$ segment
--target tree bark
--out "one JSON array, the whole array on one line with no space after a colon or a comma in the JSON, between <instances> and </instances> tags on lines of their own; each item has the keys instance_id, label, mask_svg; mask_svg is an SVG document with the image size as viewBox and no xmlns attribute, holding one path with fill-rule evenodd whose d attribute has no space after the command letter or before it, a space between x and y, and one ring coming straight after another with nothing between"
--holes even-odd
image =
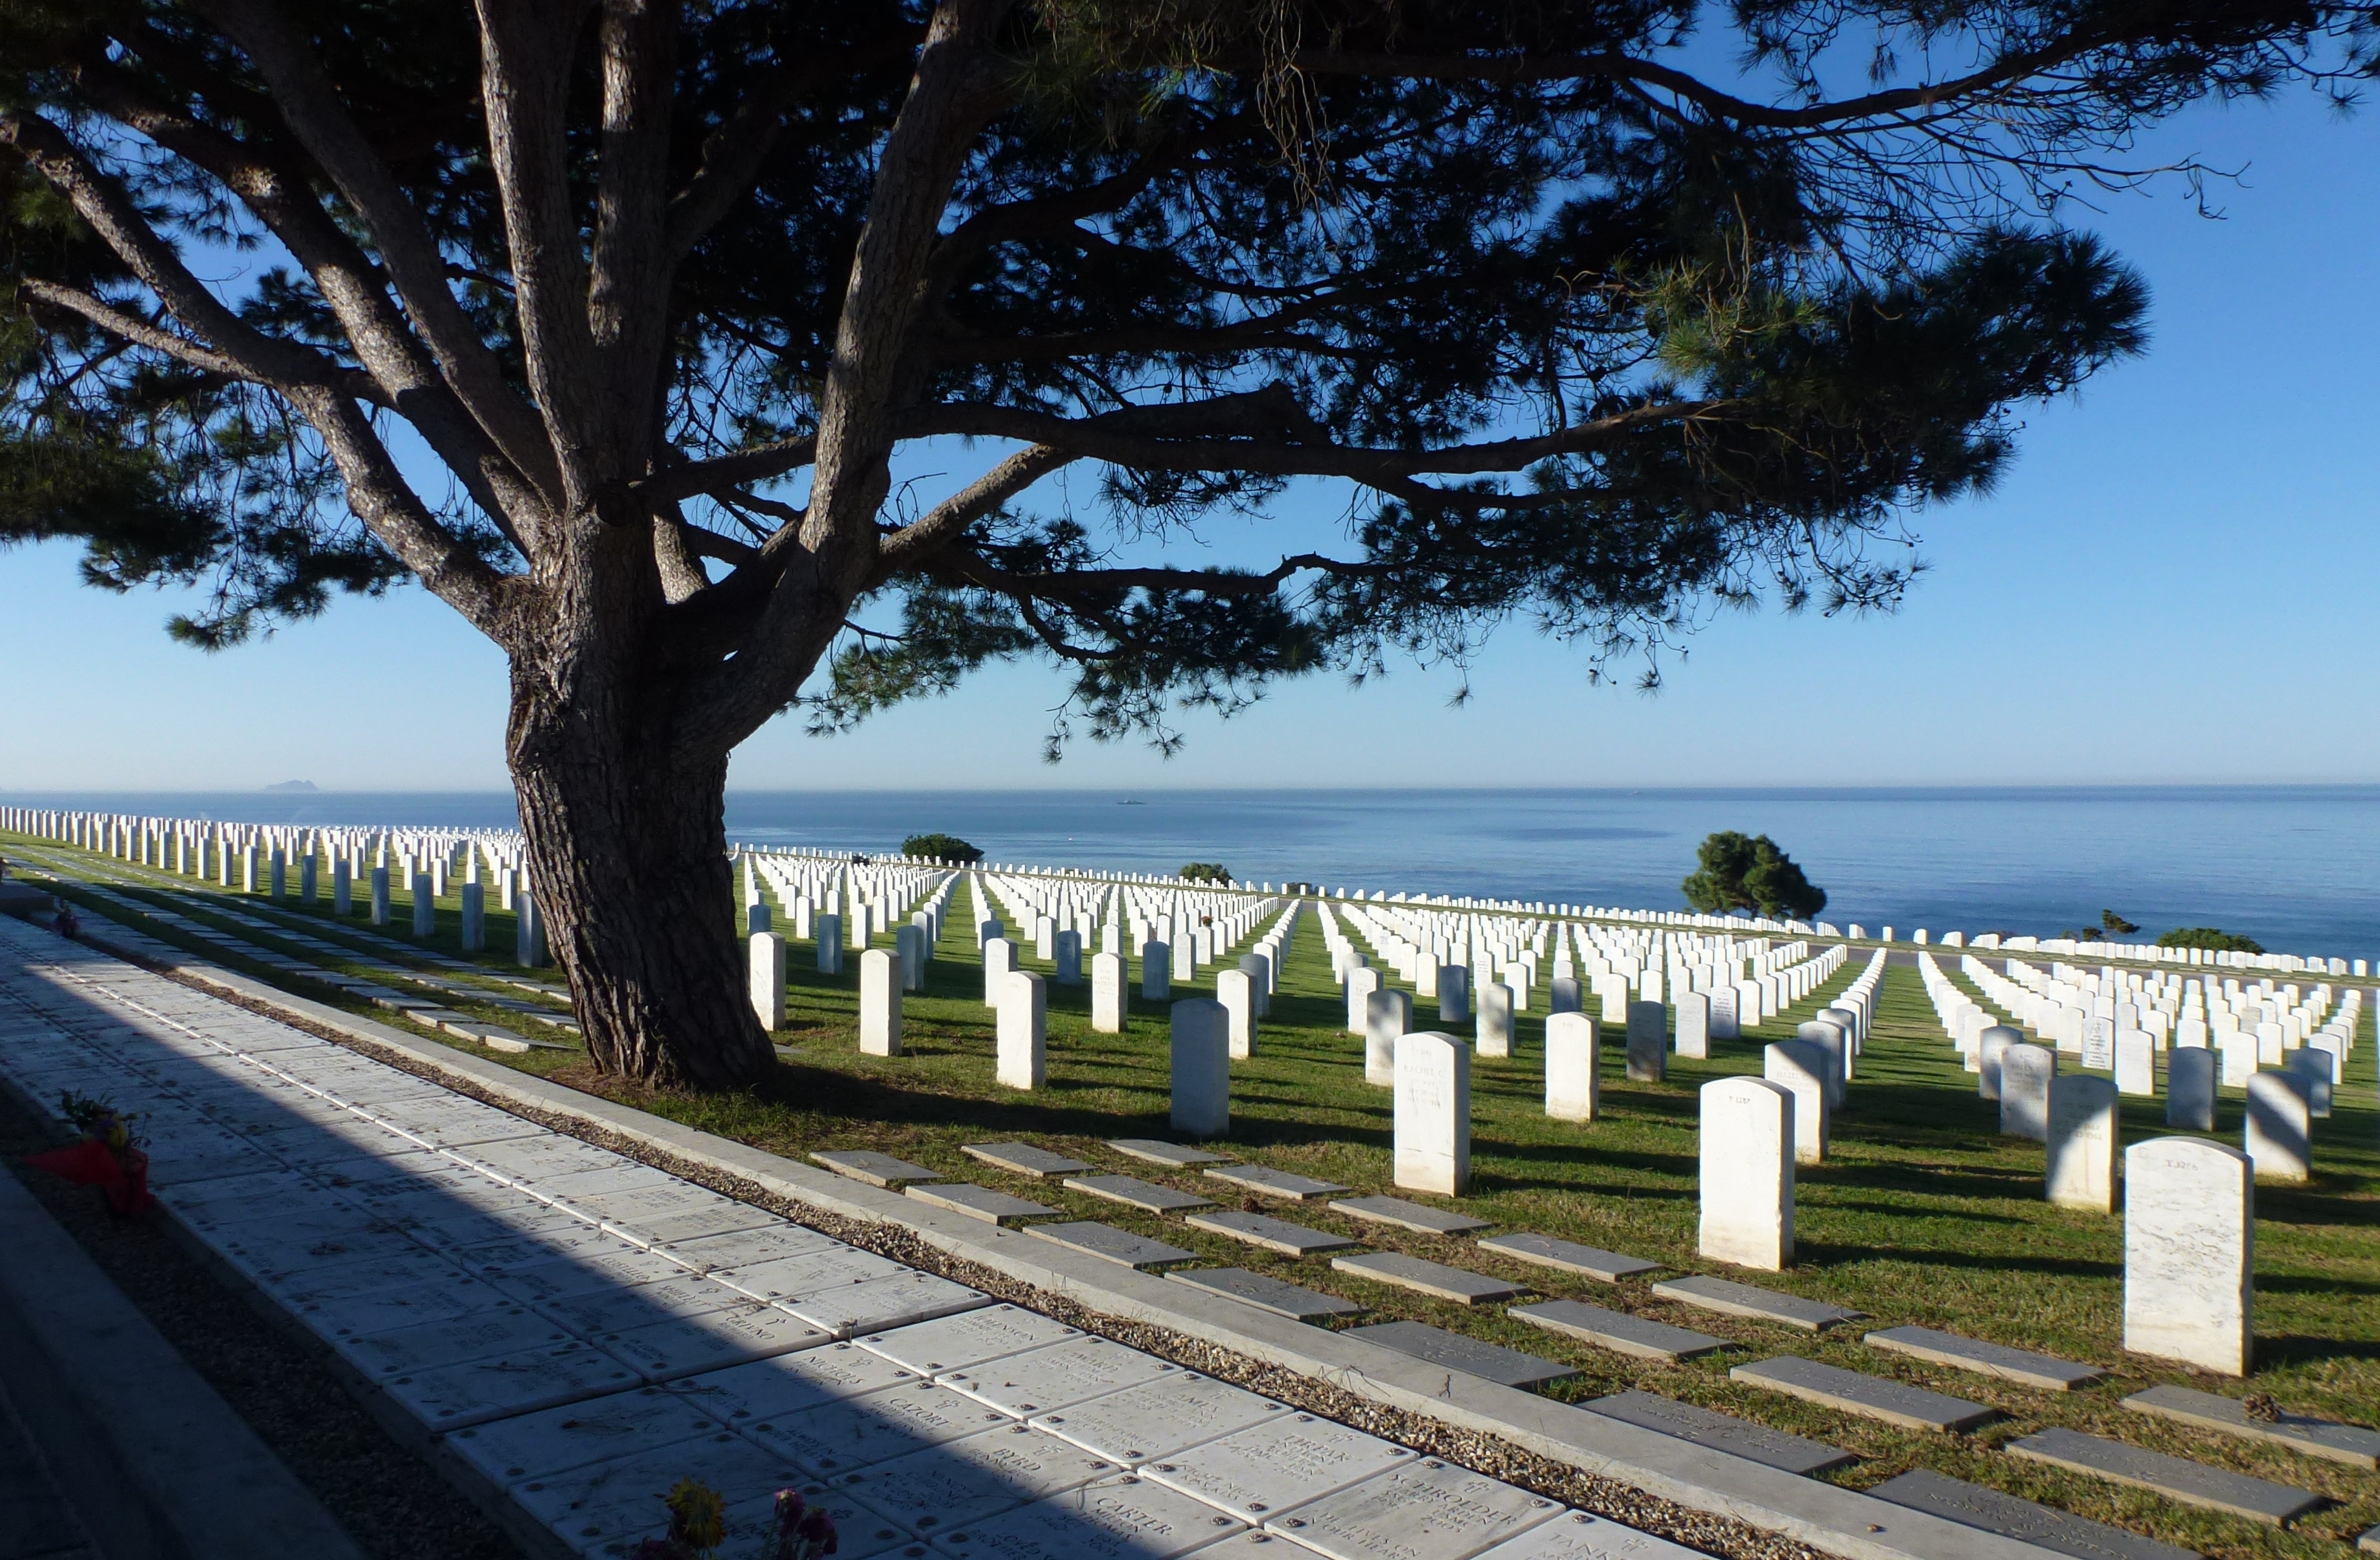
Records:
<instances>
[{"instance_id":1,"label":"tree bark","mask_svg":"<svg viewBox=\"0 0 2380 1560\"><path fill-rule=\"evenodd\" d=\"M615 696L560 698L537 674L516 666L508 740L509 758L528 849L530 886L553 953L568 978L589 1057L601 1070L655 1085L721 1089L750 1084L772 1067L775 1056L749 1002L722 828L726 755L690 755L625 710L667 707L651 690L611 690Z\"/></svg>"}]
</instances>

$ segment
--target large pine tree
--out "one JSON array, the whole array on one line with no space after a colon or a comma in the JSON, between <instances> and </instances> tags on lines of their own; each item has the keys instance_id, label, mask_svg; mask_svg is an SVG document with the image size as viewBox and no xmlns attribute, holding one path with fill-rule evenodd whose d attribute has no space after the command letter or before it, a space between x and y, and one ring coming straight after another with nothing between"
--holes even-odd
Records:
<instances>
[{"instance_id":1,"label":"large pine tree","mask_svg":"<svg viewBox=\"0 0 2380 1560\"><path fill-rule=\"evenodd\" d=\"M830 727L1004 657L1050 659L1090 732L1156 732L1182 705L1230 707L1280 675L1462 649L1496 619L1531 615L1597 664L1659 643L1716 601L1888 605L1903 585L1895 516L1987 483L2010 450L2010 414L2141 345L2142 287L2096 244L2056 225L2060 181L2099 175L2136 127L2204 94L2265 91L2345 19L2314 5L2184 0L1738 0L1733 9L1632 0L1509 7L1423 0L0 0L0 260L9 295L0 422L0 538L82 538L93 583L207 582L212 604L176 629L211 647L409 577L453 607L510 658L509 752L537 889L598 1064L650 1081L730 1086L771 1064L742 991L721 829L731 750L797 701ZM1343 547L1217 563L1165 547L1218 507L1256 514L1296 478L1337 480L1358 502ZM895 457L925 439L973 464L956 492L920 511L898 502Z\"/></svg>"}]
</instances>

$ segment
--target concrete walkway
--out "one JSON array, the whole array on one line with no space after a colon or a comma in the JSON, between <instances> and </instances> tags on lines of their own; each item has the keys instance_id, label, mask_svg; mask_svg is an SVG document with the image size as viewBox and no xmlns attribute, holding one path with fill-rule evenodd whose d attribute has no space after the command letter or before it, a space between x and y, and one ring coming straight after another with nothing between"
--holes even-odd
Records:
<instances>
[{"instance_id":1,"label":"concrete walkway","mask_svg":"<svg viewBox=\"0 0 2380 1560\"><path fill-rule=\"evenodd\" d=\"M680 1478L699 1477L729 1500L730 1554L756 1553L776 1490L794 1487L837 1514L843 1560L873 1556L1264 1556L1408 1554L1448 1560L1535 1560L1569 1554L1682 1560L1693 1552L1190 1372L858 1249L22 924L0 919L0 1076L44 1105L72 1088L144 1113L159 1196L211 1252L314 1337L395 1432L417 1438L537 1554L624 1554L665 1522L661 1498Z\"/></svg>"}]
</instances>

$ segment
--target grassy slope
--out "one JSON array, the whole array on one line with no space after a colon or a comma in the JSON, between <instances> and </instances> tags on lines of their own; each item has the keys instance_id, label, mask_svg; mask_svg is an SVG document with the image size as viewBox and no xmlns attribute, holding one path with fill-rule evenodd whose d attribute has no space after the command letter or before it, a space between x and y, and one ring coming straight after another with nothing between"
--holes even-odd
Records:
<instances>
[{"instance_id":1,"label":"grassy slope","mask_svg":"<svg viewBox=\"0 0 2380 1560\"><path fill-rule=\"evenodd\" d=\"M794 1157L823 1147L874 1147L1193 1248L1208 1256L1361 1300L1375 1320L1404 1315L1577 1364L1585 1374L1556 1394L1585 1397L1636 1385L1846 1445L1865 1460L1834 1477L1863 1486L1921 1464L2217 1554L2338 1555L2333 1542L2380 1521L2380 1477L2122 1412L2118 1398L2155 1381L2192 1382L2190 1373L2127 1358L2120 1346L2122 1219L2049 1208L2040 1200L2041 1148L2003 1139L1937 1027L1914 970L1895 966L1828 1166L1803 1168L1798 1196L1799 1261L1791 1274L1739 1277L1854 1307L1873 1319L1821 1336L1698 1312L1655 1300L1641 1280L1611 1288L1496 1258L1462 1240L1404 1235L1343 1220L1318 1207L1271 1210L1388 1248L1526 1280L1544 1293L1618 1307L1742 1341L1743 1347L1667 1369L1627 1360L1506 1319L1332 1274L1326 1258L1285 1259L1099 1201L1005 1177L960 1155L959 1144L1016 1136L1236 1203L1230 1189L1123 1161L1099 1145L1105 1137L1166 1134L1167 1052L1162 1015L1138 1011L1123 1036L1089 1031L1087 988L1050 987L1049 1088L1026 1096L992 1085L992 1027L967 929L976 919L962 888L925 992L905 1002L906 1056L887 1059L856 1055L855 976L818 977L808 944L793 949L787 1043L797 1055L760 1089L730 1097L658 1094L600 1082L577 1053L550 1053L515 1063ZM1759 1070L1759 1044L1782 1035L1864 967L1856 958L1813 999L1704 1062L1673 1059L1666 1084L1630 1084L1606 1047L1602 1119L1588 1127L1552 1122L1542 1115L1542 1012L1523 1015L1515 1058L1474 1060L1474 1191L1460 1205L1477 1215L1695 1269L1695 1087L1714 1077ZM2380 1121L2370 1051L2360 1048L2333 1119L2317 1124L2315 1182L2259 1190L2257 1387L2291 1408L2371 1422L2380 1413ZM1377 1192L1389 1187L1390 1096L1362 1083L1360 1039L1341 1033L1342 1006L1311 918L1303 925L1255 1058L1233 1066L1233 1153ZM1994 1453L1994 1446L2057 1423L2321 1490L2341 1502L2286 1534ZM1730 1365L1791 1352L1992 1403L2007 1416L1969 1437L1904 1432L1730 1383ZM2107 1384L2073 1395L2044 1394L1871 1351L1857 1341L1865 1328L1915 1323L2096 1363L2116 1373ZM2162 1101L2125 1101L2125 1140L2164 1132ZM2226 1092L2219 1137L2237 1143L2240 1096Z\"/></svg>"}]
</instances>

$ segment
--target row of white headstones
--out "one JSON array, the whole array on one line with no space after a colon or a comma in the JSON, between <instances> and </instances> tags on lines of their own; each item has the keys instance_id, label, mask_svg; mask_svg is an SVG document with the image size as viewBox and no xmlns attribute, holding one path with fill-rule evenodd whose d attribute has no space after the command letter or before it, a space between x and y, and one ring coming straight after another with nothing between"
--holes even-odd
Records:
<instances>
[{"instance_id":1,"label":"row of white headstones","mask_svg":"<svg viewBox=\"0 0 2380 1560\"><path fill-rule=\"evenodd\" d=\"M398 829L391 830L323 829L18 806L0 808L0 826L161 865L171 851L179 872L187 856L203 860L212 849L219 861L254 846L262 853L278 844L293 861L307 853L300 841L360 835L395 845L425 864L451 860L467 848L483 852L493 865L525 875L526 841L517 830ZM1920 928L1905 936L1912 944L2110 959L2172 967L2368 977L2374 962L2364 959L2172 948L2149 944L1940 933ZM1843 931L1829 924L1563 903L1416 895L1341 887L1319 895L1342 903L1427 907L1624 924L1645 928L1701 928L1735 937L1751 931L1868 941L1867 928L1854 923ZM1144 874L1114 874L1019 865L981 868L1044 879L1182 888L1182 880ZM850 858L828 852L775 847L763 853L739 843L729 853L739 860L753 853L841 862ZM1879 937L1889 944L1902 935L1885 925Z\"/></svg>"},{"instance_id":2,"label":"row of white headstones","mask_svg":"<svg viewBox=\"0 0 2380 1560\"><path fill-rule=\"evenodd\" d=\"M1956 989L1927 958L1925 973L1944 1023L2010 1131L2044 1141L2048 1195L2070 1205L2113 1206L2118 1082L2057 1072L2060 1046L2089 1064L2103 1058L2137 1092L2154 1092L2156 1056L2168 1053L2168 1120L2211 1130L2216 1064L2248 1093L2244 1151L2185 1135L2153 1138L2126 1149L2126 1348L2237 1375L2252 1352L2253 1184L2257 1175L2303 1176L2315 1106L2351 1053L2363 995L2197 983L2012 963L2004 973L1967 958L1963 970L1994 1002L2053 1044L2034 1046ZM1545 921L1371 901L1341 901L1347 920L1410 985L1427 982L1447 1022L1468 1019L1468 992L1478 989L1489 1012L1527 1007L1549 939L1554 945L1546 1087L1548 1114L1588 1121L1596 1115L1596 1027L1579 1007L1581 973L1610 1022L1627 1022L1631 1076L1659 1076L1675 995L1680 1051L1788 1007L1840 967L1848 952L1665 926ZM1096 922L1104 945L1093 962L1095 1026L1122 1028L1125 969L1116 933L1126 924L1143 946L1143 998L1161 1001L1185 958L1148 933L1198 927L1178 940L1193 971L1278 911L1257 950L1218 976L1219 998L1172 1004L1176 1127L1207 1135L1228 1130L1230 1058L1247 1054L1303 907L1160 884L1051 885L1030 874L976 877L977 905L999 893L1049 961ZM1792 1041L1767 1046L1765 1077L1720 1079L1701 1091L1699 1250L1713 1260L1773 1271L1791 1261L1794 1163L1824 1153L1829 1113L1853 1073L1883 962L1878 952L1863 976ZM18 808L0 820L172 870L279 895L294 855L302 896L315 898L317 860L330 857L336 901L369 869L377 922L386 923L390 874L404 872L421 915L461 855L468 942L484 862L523 923L523 961L531 961L535 916L516 838L355 830L289 831L91 815L27 815ZM1469 1058L1500 1043L1492 1015L1473 1042L1410 1028L1412 994L1386 989L1324 903L1321 919L1373 1079L1394 1088L1394 1179L1401 1189L1456 1195L1469 1184ZM763 869L827 969L911 905L893 949L861 948L863 1048L898 1054L900 992L918 988L959 876L947 870L856 865L822 857ZM1039 1087L1046 1043L1042 977L1019 971L997 921L980 923L988 1001L1000 1011L1002 1083ZM755 920L753 995L764 1019L782 1024L784 949L747 876L747 914Z\"/></svg>"},{"instance_id":3,"label":"row of white headstones","mask_svg":"<svg viewBox=\"0 0 2380 1560\"><path fill-rule=\"evenodd\" d=\"M2112 1214L2120 1173L2125 1216L2125 1348L2237 1376L2252 1359L2253 1187L2258 1179L2301 1183L2311 1175L2312 1119L2327 1113L2330 1093L2353 1048L2364 994L2350 989L2326 1022L2332 994L2217 987L2212 998L2192 980L2179 990L2127 980L2121 972L2037 968L2012 961L1999 972L1969 956L1961 970L2001 1012L1990 1012L1922 955L1920 967L1941 1023L1983 1097L1998 1102L2000 1132L2043 1142L2045 1197L2057 1205ZM2195 1136L2162 1135L2122 1147L2119 1102L2122 1094L2155 1095L2158 1057L2166 1059L2167 1124L2198 1133L2215 1131L2218 1086L2240 1086L2246 1098L2240 1149ZM2313 1045L2296 1046L2267 1003L2302 1021L2322 1022ZM2202 1016L2210 1007L2231 1025L2213 1032ZM2072 1056L2086 1071L2060 1073L2060 1056ZM2269 1046L2276 1067L2256 1066L2260 1046ZM2210 1033L2235 1037L2220 1052L2209 1045ZM2233 1071L2233 1056L2250 1058L2245 1073ZM2011 1018L2049 1044L2034 1044ZM2253 1016L2261 1034L2238 1027Z\"/></svg>"}]
</instances>

